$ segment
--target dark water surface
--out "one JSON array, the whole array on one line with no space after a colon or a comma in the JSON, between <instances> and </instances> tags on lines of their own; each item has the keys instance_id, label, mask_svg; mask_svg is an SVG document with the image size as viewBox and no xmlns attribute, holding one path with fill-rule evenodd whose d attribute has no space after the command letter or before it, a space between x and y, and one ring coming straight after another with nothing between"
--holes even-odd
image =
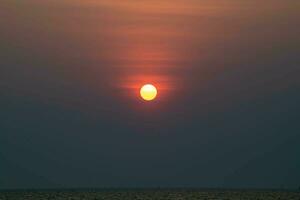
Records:
<instances>
[{"instance_id":1,"label":"dark water surface","mask_svg":"<svg viewBox=\"0 0 300 200\"><path fill-rule=\"evenodd\" d=\"M263 190L199 190L177 189L165 190L155 189L141 190L143 189L133 190L123 190L85 190L53 191L37 191L4 191L0 192L0 200L35 200L42 199L40 200L58 199L65 200L63 199L74 200L101 200L99 199L108 200L129 200L133 199L148 200L180 200L187 199L185 200L202 199L232 199L239 200L237 199L273 200L286 199L294 200L292 199L299 200L300 198L300 192L294 191Z\"/></svg>"}]
</instances>

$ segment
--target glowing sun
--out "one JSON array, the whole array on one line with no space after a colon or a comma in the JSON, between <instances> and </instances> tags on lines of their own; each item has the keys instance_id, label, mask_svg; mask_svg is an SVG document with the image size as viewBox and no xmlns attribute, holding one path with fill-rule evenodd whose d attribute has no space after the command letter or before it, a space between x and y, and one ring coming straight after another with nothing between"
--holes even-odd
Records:
<instances>
[{"instance_id":1,"label":"glowing sun","mask_svg":"<svg viewBox=\"0 0 300 200\"><path fill-rule=\"evenodd\" d=\"M147 101L150 101L155 99L157 95L157 91L156 87L151 84L147 84L143 86L142 86L140 90L140 94L143 99Z\"/></svg>"}]
</instances>

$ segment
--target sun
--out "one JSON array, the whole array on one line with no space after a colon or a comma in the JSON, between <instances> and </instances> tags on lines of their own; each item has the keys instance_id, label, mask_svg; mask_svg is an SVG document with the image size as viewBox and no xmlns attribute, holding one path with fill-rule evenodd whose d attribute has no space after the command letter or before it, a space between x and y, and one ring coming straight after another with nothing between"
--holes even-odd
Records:
<instances>
[{"instance_id":1,"label":"sun","mask_svg":"<svg viewBox=\"0 0 300 200\"><path fill-rule=\"evenodd\" d=\"M140 90L140 94L142 98L146 101L151 101L155 99L157 95L157 91L156 87L151 84L146 84L142 86Z\"/></svg>"}]
</instances>

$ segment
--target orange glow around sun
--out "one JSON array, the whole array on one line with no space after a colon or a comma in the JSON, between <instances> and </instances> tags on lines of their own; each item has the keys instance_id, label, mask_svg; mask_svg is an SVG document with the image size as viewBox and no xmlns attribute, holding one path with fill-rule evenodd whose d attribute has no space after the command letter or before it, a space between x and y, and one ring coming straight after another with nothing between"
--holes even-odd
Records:
<instances>
[{"instance_id":1,"label":"orange glow around sun","mask_svg":"<svg viewBox=\"0 0 300 200\"><path fill-rule=\"evenodd\" d=\"M140 90L140 94L143 99L147 101L150 101L155 99L157 95L157 91L156 87L151 84L147 84L143 86L142 87Z\"/></svg>"}]
</instances>

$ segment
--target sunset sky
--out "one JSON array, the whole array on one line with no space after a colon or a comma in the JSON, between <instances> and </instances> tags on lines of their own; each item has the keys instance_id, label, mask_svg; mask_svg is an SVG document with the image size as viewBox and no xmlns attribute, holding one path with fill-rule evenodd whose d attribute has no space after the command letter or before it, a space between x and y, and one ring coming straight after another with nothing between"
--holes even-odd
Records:
<instances>
[{"instance_id":1,"label":"sunset sky","mask_svg":"<svg viewBox=\"0 0 300 200\"><path fill-rule=\"evenodd\" d=\"M0 164L0 188L73 187L283 187L294 188L300 186L300 104L300 59L299 55L300 33L300 1L294 0L83 0L0 0ZM158 91L157 99L150 102L143 101L139 95L140 88L147 83L155 85Z\"/></svg>"}]
</instances>

